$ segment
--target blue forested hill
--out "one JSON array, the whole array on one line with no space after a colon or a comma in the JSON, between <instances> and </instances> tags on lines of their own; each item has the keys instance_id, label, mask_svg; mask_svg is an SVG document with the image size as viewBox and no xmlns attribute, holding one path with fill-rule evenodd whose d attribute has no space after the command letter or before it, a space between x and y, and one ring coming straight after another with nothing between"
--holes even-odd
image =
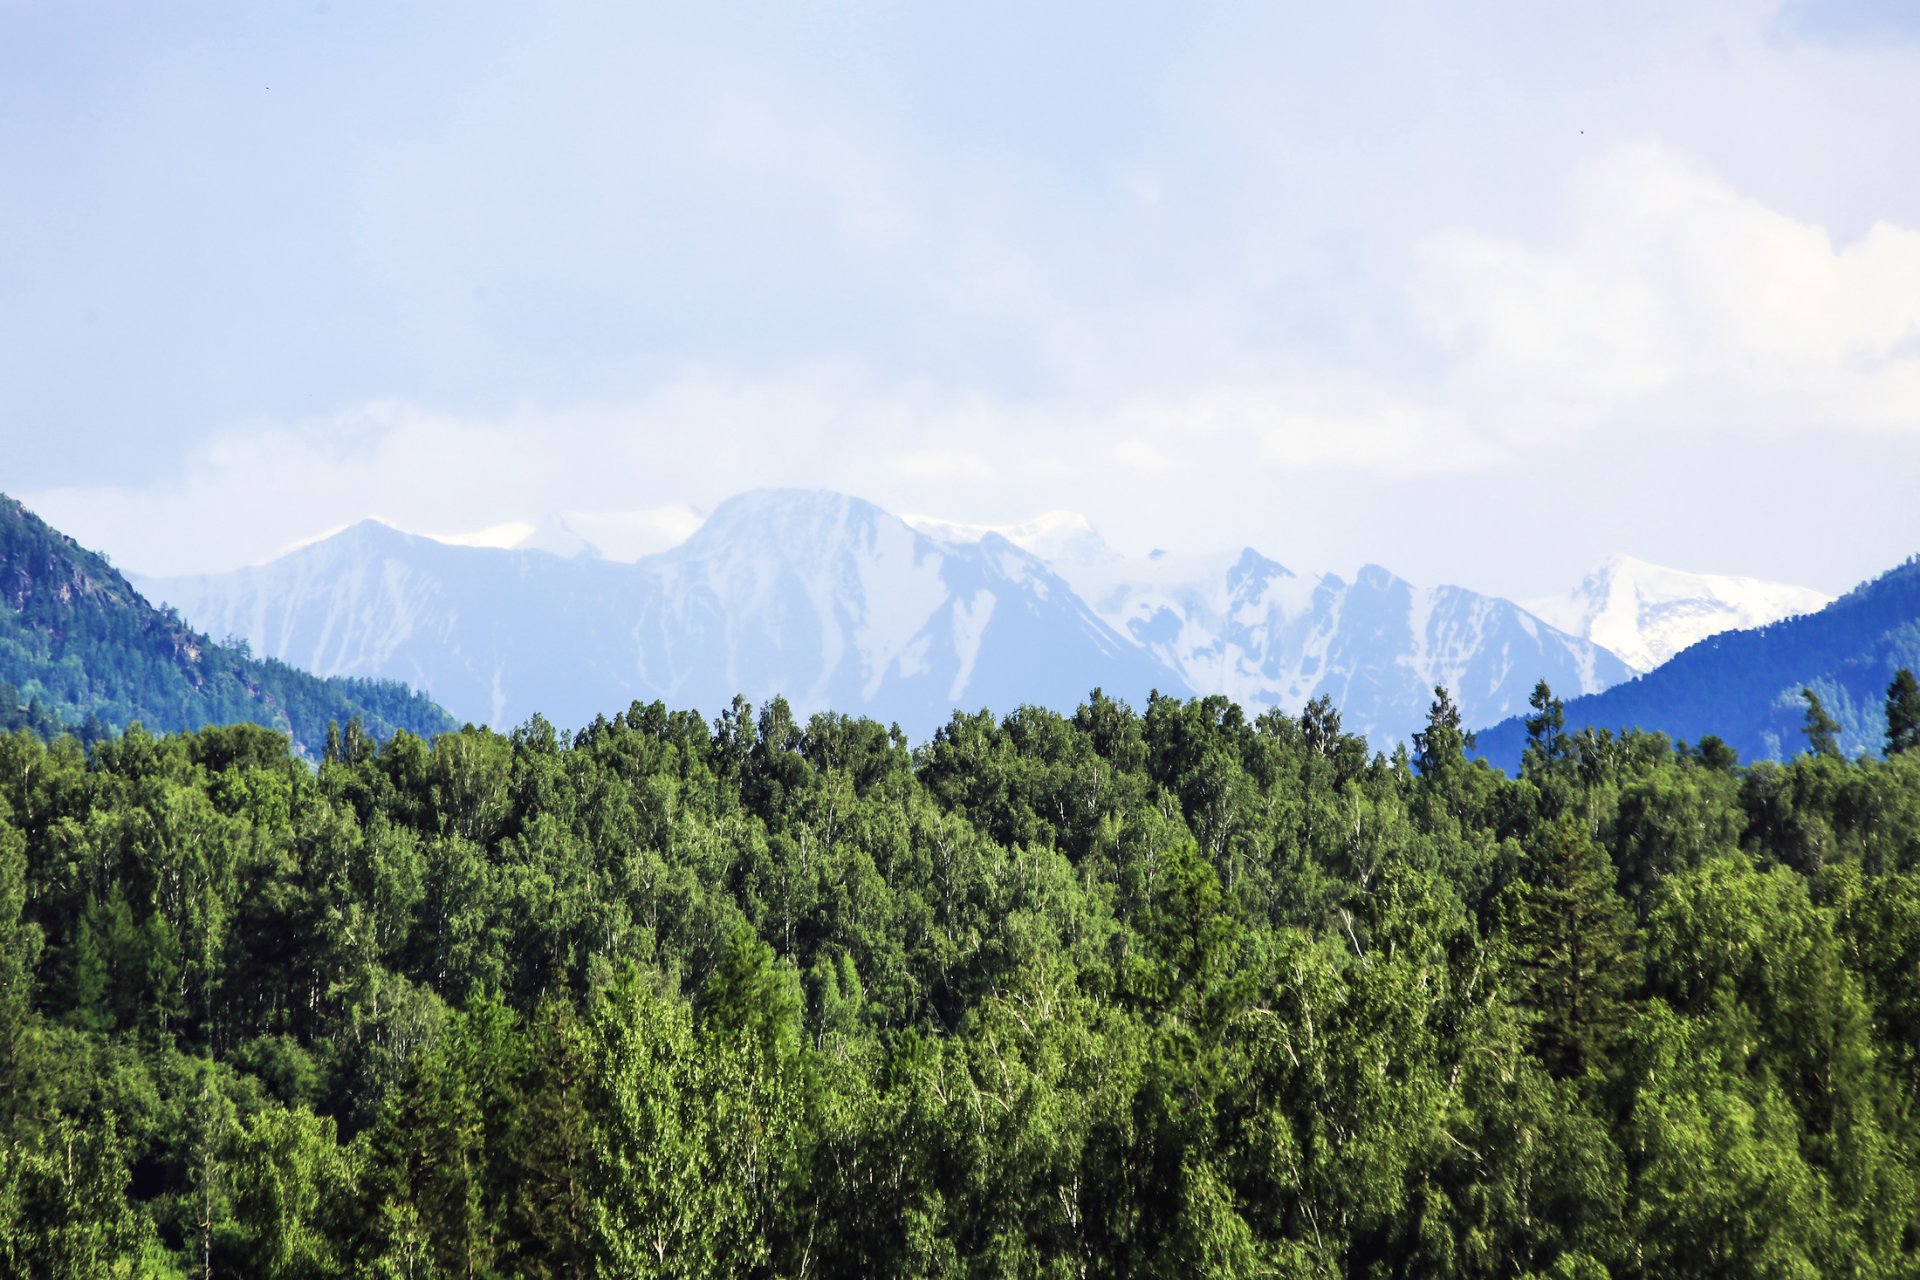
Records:
<instances>
[{"instance_id":1,"label":"blue forested hill","mask_svg":"<svg viewBox=\"0 0 1920 1280\"><path fill-rule=\"evenodd\" d=\"M1788 758L1804 748L1802 688L1811 687L1842 726L1839 745L1845 753L1877 752L1884 746L1886 689L1900 667L1920 670L1920 558L1915 558L1858 587L1819 612L1754 629L1728 632L1700 641L1644 677L1565 704L1567 730L1638 728L1693 742L1710 733L1726 740L1746 760ZM1523 718L1515 717L1477 734L1479 752L1509 770L1518 764L1525 739Z\"/></svg>"},{"instance_id":2,"label":"blue forested hill","mask_svg":"<svg viewBox=\"0 0 1920 1280\"><path fill-rule=\"evenodd\" d=\"M176 617L149 604L106 559L59 533L12 498L0 495L0 729L116 731L138 720L156 731L185 731L209 724L252 722L286 733L305 755L320 753L330 720L344 724L358 716L366 732L383 738L401 727L422 735L455 727L451 717L431 700L396 682L322 678L212 642Z\"/></svg>"}]
</instances>

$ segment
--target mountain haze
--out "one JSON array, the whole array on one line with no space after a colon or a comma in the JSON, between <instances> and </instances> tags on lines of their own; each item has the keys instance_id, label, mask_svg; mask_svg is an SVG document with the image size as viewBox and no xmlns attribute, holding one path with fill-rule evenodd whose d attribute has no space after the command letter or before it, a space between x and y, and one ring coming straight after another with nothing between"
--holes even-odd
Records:
<instances>
[{"instance_id":1,"label":"mountain haze","mask_svg":"<svg viewBox=\"0 0 1920 1280\"><path fill-rule=\"evenodd\" d=\"M367 522L248 570L147 584L198 624L320 673L393 676L429 689L462 718L506 727L536 712L574 726L640 698L715 712L739 692L755 700L782 693L801 711L828 709L898 722L913 735L927 735L957 708L1075 705L1093 687L1140 704L1152 690L1227 694L1249 708L1295 710L1317 694L1334 698L1350 726L1386 749L1422 725L1435 684L1447 684L1470 717L1489 722L1518 711L1538 678L1571 691L1594 691L1633 673L1599 646L1549 627L1508 602L1455 587L1419 588L1374 565L1349 582L1333 574L1301 576L1250 549L1219 556L1122 558L1082 516L1057 511L1017 525L989 526L894 516L867 502L829 492L766 490L723 502L686 542L633 562L606 561L560 524L542 539L566 556L520 547L453 545Z\"/></svg>"},{"instance_id":2,"label":"mountain haze","mask_svg":"<svg viewBox=\"0 0 1920 1280\"><path fill-rule=\"evenodd\" d=\"M1187 693L1182 679L1110 629L1045 563L996 534L966 545L935 541L872 504L834 493L761 490L726 502L682 545L629 564L539 551L452 546L369 522L269 563L231 573L151 582L151 589L212 630L243 636L258 649L327 674L393 674L432 688L456 714L477 722L511 726L536 712L573 726L641 699L717 712L738 692L756 700L783 694L801 711L829 710L897 721L915 735L928 734L958 706L1071 705L1096 686L1140 702L1154 689Z\"/></svg>"}]
</instances>

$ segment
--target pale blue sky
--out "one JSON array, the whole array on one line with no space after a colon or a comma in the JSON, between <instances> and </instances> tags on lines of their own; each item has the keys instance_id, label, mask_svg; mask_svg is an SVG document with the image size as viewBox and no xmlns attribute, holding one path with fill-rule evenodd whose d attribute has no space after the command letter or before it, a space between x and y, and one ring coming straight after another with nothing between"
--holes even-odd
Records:
<instances>
[{"instance_id":1,"label":"pale blue sky","mask_svg":"<svg viewBox=\"0 0 1920 1280\"><path fill-rule=\"evenodd\" d=\"M0 486L130 567L164 573L237 564L364 514L443 533L572 511L640 510L636 547L741 488L778 483L844 488L901 510L988 521L1077 508L1124 548L1252 545L1305 569L1380 561L1411 577L1521 595L1562 587L1614 550L1691 569L1762 574L1838 590L1920 548L1920 29L1913 5L1758 0L1620 4L1093 5L63 5L0 3Z\"/></svg>"}]
</instances>

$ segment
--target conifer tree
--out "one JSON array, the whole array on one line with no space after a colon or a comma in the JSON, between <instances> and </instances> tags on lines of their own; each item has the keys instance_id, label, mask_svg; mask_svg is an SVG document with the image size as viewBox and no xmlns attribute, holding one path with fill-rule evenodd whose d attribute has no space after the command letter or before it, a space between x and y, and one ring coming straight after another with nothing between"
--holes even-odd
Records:
<instances>
[{"instance_id":1,"label":"conifer tree","mask_svg":"<svg viewBox=\"0 0 1920 1280\"><path fill-rule=\"evenodd\" d=\"M1613 867L1605 852L1589 838L1571 814L1543 830L1528 880L1510 887L1502 907L1519 982L1518 1001L1533 1014L1535 1052L1556 1076L1576 1077L1605 1064L1631 1014L1627 997L1639 976L1630 913L1615 888Z\"/></svg>"},{"instance_id":2,"label":"conifer tree","mask_svg":"<svg viewBox=\"0 0 1920 1280\"><path fill-rule=\"evenodd\" d=\"M1802 697L1807 704L1803 728L1808 740L1808 749L1813 755L1834 758L1841 756L1837 738L1843 726L1826 710L1820 697L1808 686L1802 690Z\"/></svg>"},{"instance_id":3,"label":"conifer tree","mask_svg":"<svg viewBox=\"0 0 1920 1280\"><path fill-rule=\"evenodd\" d=\"M1891 756L1908 750L1920 744L1920 683L1909 668L1900 668L1888 688L1886 709L1887 725L1887 755Z\"/></svg>"},{"instance_id":4,"label":"conifer tree","mask_svg":"<svg viewBox=\"0 0 1920 1280\"><path fill-rule=\"evenodd\" d=\"M1552 764L1564 755L1565 718L1563 701L1554 696L1546 680L1542 678L1537 683L1529 699L1529 704L1535 714L1525 719L1525 727L1531 746L1537 750L1543 763Z\"/></svg>"},{"instance_id":5,"label":"conifer tree","mask_svg":"<svg viewBox=\"0 0 1920 1280\"><path fill-rule=\"evenodd\" d=\"M1426 729L1413 735L1416 763L1423 778L1439 775L1464 758L1464 750L1472 746L1472 736L1462 731L1462 720L1459 708L1444 685L1436 685Z\"/></svg>"}]
</instances>

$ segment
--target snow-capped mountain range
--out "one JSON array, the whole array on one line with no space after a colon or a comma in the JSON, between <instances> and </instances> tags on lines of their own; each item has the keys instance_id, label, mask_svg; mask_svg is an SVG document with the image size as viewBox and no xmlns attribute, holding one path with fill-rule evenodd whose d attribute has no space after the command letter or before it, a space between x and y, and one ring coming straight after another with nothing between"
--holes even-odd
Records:
<instances>
[{"instance_id":1,"label":"snow-capped mountain range","mask_svg":"<svg viewBox=\"0 0 1920 1280\"><path fill-rule=\"evenodd\" d=\"M1076 529L1054 517L1033 535L1070 551L1055 566L1104 620L1153 655L1196 691L1225 694L1246 707L1296 710L1312 697L1327 694L1340 710L1346 727L1382 743L1399 740L1423 723L1436 683L1448 686L1471 722L1497 708L1523 707L1536 681L1544 677L1554 688L1592 693L1633 675L1618 659L1592 643L1545 625L1510 602L1451 586L1418 588L1377 565L1364 566L1351 583L1334 574L1300 574L1250 548L1215 555L1175 556L1160 552L1132 561L1113 553L1090 528ZM948 537L979 536L965 527L948 526ZM1027 528L1020 525L1004 536L1019 537Z\"/></svg>"},{"instance_id":2,"label":"snow-capped mountain range","mask_svg":"<svg viewBox=\"0 0 1920 1280\"><path fill-rule=\"evenodd\" d=\"M530 549L451 545L368 520L262 565L222 574L138 582L150 598L171 604L210 634L244 638L254 651L318 672L387 676L427 690L459 718L506 727L539 712L561 725L578 725L640 699L717 712L738 692L758 700L781 693L802 713L823 708L897 722L927 735L957 707L1010 708L1024 701L1071 707L1095 685L1142 702L1154 687L1186 694L1178 678L1100 619L1043 561L998 535L967 543L936 541L869 503L837 494L783 491L748 494L722 504L685 544L630 563Z\"/></svg>"},{"instance_id":3,"label":"snow-capped mountain range","mask_svg":"<svg viewBox=\"0 0 1920 1280\"><path fill-rule=\"evenodd\" d=\"M572 726L641 698L716 713L738 692L756 701L782 693L801 714L824 708L898 723L916 738L932 733L956 708L1006 711L1026 702L1070 710L1094 687L1141 705L1150 691L1227 694L1246 707L1296 710L1314 695L1330 695L1349 726L1386 748L1422 725L1435 683L1452 689L1469 724L1491 724L1517 712L1540 677L1566 696L1597 692L1635 673L1598 635L1624 634L1617 608L1562 613L1580 628L1559 628L1510 602L1455 586L1417 587L1374 565L1355 575L1299 574L1249 548L1214 556L1121 557L1081 516L1054 512L1017 526L985 526L890 514L859 499L826 492L765 490L726 501L681 545L627 562L606 559L562 520L506 531L520 546L460 544L365 521L258 566L212 575L135 582L152 599L174 605L195 627L320 674L391 677L424 689L458 717L506 728L537 712ZM1675 643L1688 627L1775 606L1797 612L1811 592L1640 568L1633 590L1653 646ZM1572 599L1614 600L1598 571Z\"/></svg>"},{"instance_id":4,"label":"snow-capped mountain range","mask_svg":"<svg viewBox=\"0 0 1920 1280\"><path fill-rule=\"evenodd\" d=\"M1751 628L1788 617L1817 612L1835 598L1812 589L1745 577L1688 573L1651 564L1626 556L1615 556L1592 572L1568 595L1524 600L1524 608L1555 626L1603 646L1642 674L1706 637L1730 630Z\"/></svg>"}]
</instances>

